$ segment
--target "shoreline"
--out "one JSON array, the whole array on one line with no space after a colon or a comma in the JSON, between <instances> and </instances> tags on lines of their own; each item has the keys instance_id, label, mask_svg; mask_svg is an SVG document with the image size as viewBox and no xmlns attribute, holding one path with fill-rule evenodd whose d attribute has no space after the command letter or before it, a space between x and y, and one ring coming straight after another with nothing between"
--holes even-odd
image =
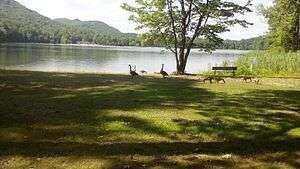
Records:
<instances>
[{"instance_id":1,"label":"shoreline","mask_svg":"<svg viewBox=\"0 0 300 169\"><path fill-rule=\"evenodd\" d=\"M56 74L54 73L59 74L76 74L81 75L79 74L87 75L91 74L92 75L129 75L129 72L128 74L124 73L116 73L100 72L72 72L56 71L49 71L33 70L26 70L10 69L4 69L0 68L0 72L2 71L19 72L26 72L31 73L29 72L38 73L51 73ZM151 75L150 73L149 75Z\"/></svg>"},{"instance_id":2,"label":"shoreline","mask_svg":"<svg viewBox=\"0 0 300 169\"><path fill-rule=\"evenodd\" d=\"M30 45L49 46L56 46L75 47L82 47L97 48L114 49L112 48L129 49L154 49L162 51L172 53L163 47L152 47L144 46L146 47L140 46L112 46L108 45L90 44L61 44L43 43L16 43L12 42L10 43L0 43L0 46L15 46ZM254 50L248 50L230 49L217 49L211 52L214 53L230 51L236 51L237 54L244 54L252 51ZM207 53L209 52L205 52L199 48L193 48L192 51L195 52L203 53Z\"/></svg>"},{"instance_id":3,"label":"shoreline","mask_svg":"<svg viewBox=\"0 0 300 169\"><path fill-rule=\"evenodd\" d=\"M99 72L71 72L53 71L43 71L25 70L8 69L4 69L0 68L0 75L2 71L3 72L11 72L30 73L35 73L54 74L64 74L83 75L113 75L128 76L132 76L128 73L117 73ZM294 75L296 76L256 76L260 78L273 79L293 79L297 80L300 79L300 76ZM170 74L170 78L174 77L175 78L179 78L192 77L196 78L200 77L204 77L209 76L204 74L200 74L182 75ZM160 77L162 76L158 73L154 73L142 74L139 73L140 76L138 77ZM241 75L239 76L234 77L228 76L224 76L225 78L238 79L244 77Z\"/></svg>"}]
</instances>

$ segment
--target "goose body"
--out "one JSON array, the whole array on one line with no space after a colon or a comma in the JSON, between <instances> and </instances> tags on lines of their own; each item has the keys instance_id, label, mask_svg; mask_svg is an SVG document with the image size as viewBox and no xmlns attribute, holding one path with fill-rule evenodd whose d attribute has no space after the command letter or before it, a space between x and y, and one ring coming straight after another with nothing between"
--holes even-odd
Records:
<instances>
[{"instance_id":1,"label":"goose body","mask_svg":"<svg viewBox=\"0 0 300 169\"><path fill-rule=\"evenodd\" d=\"M133 66L129 65L130 70L130 74L132 77L133 78L135 76L139 76L139 74L135 72L137 71L133 70L132 71L132 67Z\"/></svg>"},{"instance_id":2,"label":"goose body","mask_svg":"<svg viewBox=\"0 0 300 169\"><path fill-rule=\"evenodd\" d=\"M169 76L167 72L164 71L164 64L162 64L162 69L161 67L160 74L164 77Z\"/></svg>"}]
</instances>

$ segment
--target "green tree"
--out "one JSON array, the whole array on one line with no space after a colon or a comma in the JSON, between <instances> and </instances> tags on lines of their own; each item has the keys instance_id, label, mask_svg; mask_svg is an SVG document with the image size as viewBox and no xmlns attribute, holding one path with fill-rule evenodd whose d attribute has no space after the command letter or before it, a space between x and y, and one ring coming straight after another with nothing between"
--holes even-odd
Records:
<instances>
[{"instance_id":1,"label":"green tree","mask_svg":"<svg viewBox=\"0 0 300 169\"><path fill-rule=\"evenodd\" d=\"M286 51L295 51L300 50L300 1L298 0L275 0L274 6L271 7L266 9L262 8L262 12L263 14L268 20L270 27L269 39L272 46L272 47L279 48L277 47L282 48Z\"/></svg>"},{"instance_id":2,"label":"green tree","mask_svg":"<svg viewBox=\"0 0 300 169\"><path fill-rule=\"evenodd\" d=\"M200 37L209 41L208 45L203 45L203 50L208 51L215 49L223 40L217 35L230 29L227 27L237 24L247 27L250 23L244 20L237 19L235 14L243 14L246 12L252 12L249 8L251 1L249 1L243 6L227 0L136 0L136 4L130 5L125 3L122 5L123 9L132 12L133 14L129 19L139 24L138 29L143 29L148 31L143 36L145 41L162 41L165 47L174 53L176 60L178 74L184 74L189 55L196 39L196 38Z\"/></svg>"},{"instance_id":3,"label":"green tree","mask_svg":"<svg viewBox=\"0 0 300 169\"><path fill-rule=\"evenodd\" d=\"M71 43L71 37L70 33L66 32L65 31L62 35L60 42L62 44L66 44Z\"/></svg>"},{"instance_id":4,"label":"green tree","mask_svg":"<svg viewBox=\"0 0 300 169\"><path fill-rule=\"evenodd\" d=\"M6 42L6 38L7 32L4 26L2 26L4 27L0 26L0 44L2 42Z\"/></svg>"}]
</instances>

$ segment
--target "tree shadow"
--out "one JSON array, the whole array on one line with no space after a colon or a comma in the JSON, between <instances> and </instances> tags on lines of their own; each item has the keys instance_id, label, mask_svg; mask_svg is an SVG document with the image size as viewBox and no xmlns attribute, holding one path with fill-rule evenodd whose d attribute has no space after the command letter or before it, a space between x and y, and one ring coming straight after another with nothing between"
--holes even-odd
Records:
<instances>
[{"instance_id":1,"label":"tree shadow","mask_svg":"<svg viewBox=\"0 0 300 169\"><path fill-rule=\"evenodd\" d=\"M209 117L214 117L207 121L194 121L176 120L178 124L185 128L191 126L199 126L198 130L202 131L222 134L227 140L233 140L237 139L236 135L244 135L246 139L248 137L253 140L268 138L269 139L273 139L277 136L283 136L291 129L300 127L300 107L299 103L300 97L300 91L267 90L259 90L231 96L223 96L227 99L218 99L211 102L213 104L207 104L206 107L201 106L201 110L210 112L210 114L198 112ZM236 134L235 131L239 132L243 132L246 134L238 133ZM280 139L286 139L285 137Z\"/></svg>"},{"instance_id":2,"label":"tree shadow","mask_svg":"<svg viewBox=\"0 0 300 169\"><path fill-rule=\"evenodd\" d=\"M132 80L129 76L123 75L85 75L27 72L21 75L12 72L12 75L6 76L1 79L5 84L0 95L2 99L0 107L4 110L1 113L0 126L3 128L20 128L24 130L24 135L30 135L33 142L34 140L47 139L54 140L68 133L71 135L75 134L82 138L93 139L108 132L105 127L106 124L116 122L125 123L129 128L147 133L153 133L165 137L171 138L168 132L163 129L156 126L146 119L142 119L135 116L131 116L131 111L135 111L147 109L153 109L157 110L170 108L181 110L185 110L185 104L193 103L199 100L205 100L209 97L214 97L214 94L204 89L194 88L195 80L160 79L151 77L144 77ZM111 111L129 112L127 114L109 115ZM81 125L91 129L82 132L78 130ZM196 96L194 93L200 93ZM54 129L49 128L52 126Z\"/></svg>"},{"instance_id":3,"label":"tree shadow","mask_svg":"<svg viewBox=\"0 0 300 169\"><path fill-rule=\"evenodd\" d=\"M145 168L159 165L164 166L174 166L174 168L204 168L208 166L224 166L231 167L236 165L229 161L220 159L204 160L185 160L189 163L182 163L163 157L178 156L187 156L195 154L211 154L215 155L232 154L239 156L255 155L283 152L287 154L293 154L292 158L282 157L265 159L265 161L276 160L281 161L295 167L300 165L296 160L300 158L295 152L300 151L299 137L288 134L291 130L300 128L299 102L300 98L300 92L295 90L262 90L258 89L239 94L233 94L214 92L203 87L196 80L171 78L165 79L150 76L133 79L125 75L84 75L30 72L21 73L8 70L7 75L0 76L1 83L0 90L0 157L19 155L27 157L87 156L102 157L111 157L117 163L107 168L120 168L120 165L127 164L136 168ZM157 157L147 162L135 161L131 159L124 161L117 157L135 155ZM155 118L164 118L156 121Z\"/></svg>"}]
</instances>

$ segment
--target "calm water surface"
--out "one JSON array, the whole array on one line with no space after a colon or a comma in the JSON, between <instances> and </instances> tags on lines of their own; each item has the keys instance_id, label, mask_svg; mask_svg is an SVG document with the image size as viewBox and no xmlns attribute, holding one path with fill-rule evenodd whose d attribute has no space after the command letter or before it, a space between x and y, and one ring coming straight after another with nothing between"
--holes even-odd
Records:
<instances>
[{"instance_id":1,"label":"calm water surface","mask_svg":"<svg viewBox=\"0 0 300 169\"><path fill-rule=\"evenodd\" d=\"M165 63L165 70L169 72L175 71L175 58L171 53L160 48L123 47L108 47L74 46L51 45L33 44L2 44L0 47L0 68L3 69L19 70L67 72L106 73L128 73L128 64L137 65L137 70L145 70L151 73L160 71L161 64ZM224 50L220 50L216 51L211 54L208 54L195 49L192 52L187 65L187 72L192 73L196 73L210 69L211 66L220 65L225 61L233 62L246 51Z\"/></svg>"}]
</instances>

